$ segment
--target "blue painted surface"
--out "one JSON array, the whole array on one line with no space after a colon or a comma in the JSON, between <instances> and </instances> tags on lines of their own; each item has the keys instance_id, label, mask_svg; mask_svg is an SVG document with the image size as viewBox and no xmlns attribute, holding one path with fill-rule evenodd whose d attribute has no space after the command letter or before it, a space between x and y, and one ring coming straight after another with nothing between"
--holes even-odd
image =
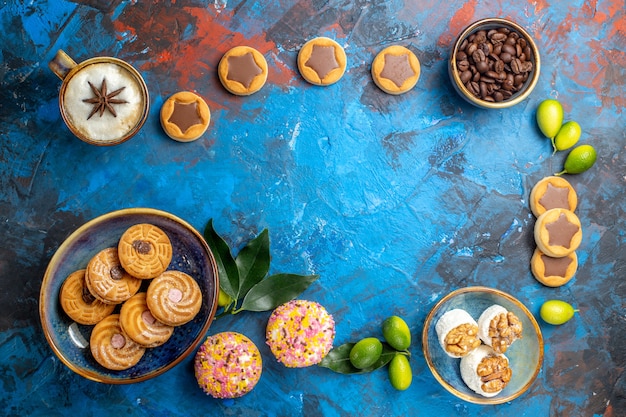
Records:
<instances>
[{"instance_id":1,"label":"blue painted surface","mask_svg":"<svg viewBox=\"0 0 626 417\"><path fill-rule=\"evenodd\" d=\"M26 3L11 1L0 4L1 39L0 94L0 233L0 409L7 415L103 415L190 416L211 415L278 416L419 415L526 416L625 415L626 319L624 315L626 248L625 147L626 19L624 1L521 2L433 1L352 2L320 1L191 1L163 2L84 0L74 2L50 0ZM400 314L411 326L413 383L407 392L394 391L384 370L361 376L342 376L321 368L288 369L276 363L264 343L264 326L270 313L243 314L218 320L208 331L239 330L257 343L266 362L258 387L241 399L220 402L204 395L195 385L190 359L153 380L126 386L110 386L88 381L65 368L49 349L39 325L38 298L43 271L55 250L74 229L99 214L134 205L169 210L202 231L209 218L235 249L269 227L274 272L313 273L322 276L302 297L322 303L336 318L338 344L369 336L381 337L380 324L387 315ZM424 318L436 301L455 288L476 284L492 286L514 295L536 314L542 302L553 297L567 300L581 310L573 320L560 327L541 325L546 344L544 368L528 393L508 404L484 407L462 402L439 386L425 365L419 341ZM551 289L536 283L529 270L534 219L528 207L529 191L538 180L559 170L566 153L551 156L551 146L534 124L534 108L548 96L562 100L567 118L579 121L584 131L581 141L595 145L600 159L590 171L568 178L579 194L578 213L586 235L578 253L580 265L576 278L563 288ZM122 145L104 149L84 144L71 135L60 118L57 101L60 82L46 65L60 47L78 61L105 54L127 60L142 73L150 90L152 110L140 134ZM509 17L530 30L542 54L542 76L530 99L509 110L488 111L472 108L456 96L448 81L446 61L454 36L475 19L492 16ZM199 140L185 145L172 141L161 130L157 113L165 98L179 90L193 90L205 97L212 111L211 129ZM252 97L234 97L222 88L215 72L222 53L239 44L254 46L264 54L271 68L267 85ZM394 42L410 47L422 62L422 76L414 91L398 97L384 94L372 83L368 68L377 51ZM348 71L339 83L322 89L308 84L299 77L295 63L299 46L319 34L337 39L348 55Z\"/></svg>"}]
</instances>

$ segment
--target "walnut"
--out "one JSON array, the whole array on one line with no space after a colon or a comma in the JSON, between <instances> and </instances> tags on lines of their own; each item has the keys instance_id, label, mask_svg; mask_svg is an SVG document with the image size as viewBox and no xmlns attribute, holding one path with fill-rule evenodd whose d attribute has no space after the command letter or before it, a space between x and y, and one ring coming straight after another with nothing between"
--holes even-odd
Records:
<instances>
[{"instance_id":1,"label":"walnut","mask_svg":"<svg viewBox=\"0 0 626 417\"><path fill-rule=\"evenodd\" d=\"M494 355L488 355L480 362L477 368L477 373L483 383L480 388L486 393L498 392L505 388L512 376L512 370L509 368L507 359L503 357Z\"/></svg>"},{"instance_id":2,"label":"walnut","mask_svg":"<svg viewBox=\"0 0 626 417\"><path fill-rule=\"evenodd\" d=\"M506 313L500 313L491 320L489 327L489 336L492 342L492 348L499 353L505 353L509 346L516 340L522 338L522 324L518 317L510 311Z\"/></svg>"},{"instance_id":3,"label":"walnut","mask_svg":"<svg viewBox=\"0 0 626 417\"><path fill-rule=\"evenodd\" d=\"M469 323L465 323L454 328L448 332L445 338L446 350L458 356L463 356L481 344L481 342L478 337L478 326Z\"/></svg>"}]
</instances>

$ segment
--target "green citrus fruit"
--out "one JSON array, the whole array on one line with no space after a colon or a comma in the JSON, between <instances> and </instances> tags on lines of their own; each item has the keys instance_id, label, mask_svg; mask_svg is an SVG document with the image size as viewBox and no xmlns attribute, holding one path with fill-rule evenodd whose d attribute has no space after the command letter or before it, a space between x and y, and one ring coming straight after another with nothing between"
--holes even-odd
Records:
<instances>
[{"instance_id":1,"label":"green citrus fruit","mask_svg":"<svg viewBox=\"0 0 626 417\"><path fill-rule=\"evenodd\" d=\"M593 166L597 158L596 150L590 145L585 144L576 147L569 153L565 161L563 170L555 175L568 174L578 174L587 170Z\"/></svg>"},{"instance_id":2,"label":"green citrus fruit","mask_svg":"<svg viewBox=\"0 0 626 417\"><path fill-rule=\"evenodd\" d=\"M226 293L221 289L219 290L218 305L220 307L224 307L230 304L232 300L232 298Z\"/></svg>"},{"instance_id":3,"label":"green citrus fruit","mask_svg":"<svg viewBox=\"0 0 626 417\"><path fill-rule=\"evenodd\" d=\"M536 119L540 130L546 137L551 139L555 137L562 126L563 120L563 109L561 105L557 100L551 99L546 99L539 104L536 114Z\"/></svg>"},{"instance_id":4,"label":"green citrus fruit","mask_svg":"<svg viewBox=\"0 0 626 417\"><path fill-rule=\"evenodd\" d=\"M370 338L365 338L356 343L351 349L349 357L351 364L358 369L364 369L372 366L380 359L383 348L382 343L377 338L369 337Z\"/></svg>"},{"instance_id":5,"label":"green citrus fruit","mask_svg":"<svg viewBox=\"0 0 626 417\"><path fill-rule=\"evenodd\" d=\"M389 365L389 369L388 369L390 381L393 387L402 391L407 389L411 385L412 379L412 371L406 355L398 353L394 356Z\"/></svg>"},{"instance_id":6,"label":"green citrus fruit","mask_svg":"<svg viewBox=\"0 0 626 417\"><path fill-rule=\"evenodd\" d=\"M540 307L540 316L545 322L554 325L560 325L565 323L571 319L576 311L569 303L559 300L548 300Z\"/></svg>"},{"instance_id":7,"label":"green citrus fruit","mask_svg":"<svg viewBox=\"0 0 626 417\"><path fill-rule=\"evenodd\" d=\"M397 316L390 316L383 323L382 332L385 339L390 346L397 350L405 350L409 348L411 341L411 336L409 328L405 321L401 318Z\"/></svg>"},{"instance_id":8,"label":"green citrus fruit","mask_svg":"<svg viewBox=\"0 0 626 417\"><path fill-rule=\"evenodd\" d=\"M577 143L581 135L581 127L577 122L573 121L568 121L561 127L554 139L554 145L555 151L561 151L569 149Z\"/></svg>"}]
</instances>

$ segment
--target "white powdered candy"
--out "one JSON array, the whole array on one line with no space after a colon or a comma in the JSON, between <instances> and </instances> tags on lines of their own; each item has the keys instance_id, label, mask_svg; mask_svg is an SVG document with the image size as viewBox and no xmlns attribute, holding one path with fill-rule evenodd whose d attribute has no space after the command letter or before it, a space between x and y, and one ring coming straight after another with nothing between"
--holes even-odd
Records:
<instances>
[{"instance_id":1,"label":"white powdered candy","mask_svg":"<svg viewBox=\"0 0 626 417\"><path fill-rule=\"evenodd\" d=\"M494 304L483 311L478 320L478 336L482 342L491 347L498 353L505 353L506 351L514 341L522 337L522 323L514 314L502 306Z\"/></svg>"},{"instance_id":2,"label":"white powdered candy","mask_svg":"<svg viewBox=\"0 0 626 417\"><path fill-rule=\"evenodd\" d=\"M462 357L466 355L480 344L478 337L478 325L468 312L462 309L453 309L443 314L437 322L435 328L439 342L442 348L448 356L456 358Z\"/></svg>"},{"instance_id":3,"label":"white powdered candy","mask_svg":"<svg viewBox=\"0 0 626 417\"><path fill-rule=\"evenodd\" d=\"M512 373L508 359L505 355L494 352L491 347L485 345L481 345L460 360L460 365L461 377L467 386L476 393L485 397L493 397L500 393L506 386L510 380Z\"/></svg>"}]
</instances>

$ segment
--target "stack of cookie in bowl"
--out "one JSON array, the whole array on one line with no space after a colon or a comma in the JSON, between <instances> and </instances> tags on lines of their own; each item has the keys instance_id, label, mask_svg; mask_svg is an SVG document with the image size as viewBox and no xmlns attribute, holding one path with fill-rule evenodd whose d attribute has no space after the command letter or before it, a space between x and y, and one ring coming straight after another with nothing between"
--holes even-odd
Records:
<instances>
[{"instance_id":1,"label":"stack of cookie in bowl","mask_svg":"<svg viewBox=\"0 0 626 417\"><path fill-rule=\"evenodd\" d=\"M560 176L550 176L542 179L533 188L530 195L530 209L537 218L534 229L534 236L537 247L531 259L531 270L535 278L541 283L550 287L559 287L570 281L577 271L578 263L576 252L582 240L582 228L578 217L574 212L577 206L577 195L570 183Z\"/></svg>"},{"instance_id":2,"label":"stack of cookie in bowl","mask_svg":"<svg viewBox=\"0 0 626 417\"><path fill-rule=\"evenodd\" d=\"M64 311L72 320L85 325L94 325L90 338L90 350L95 360L104 367L111 370L124 370L136 365L148 348L155 348L167 342L177 326L181 326L192 320L200 310L202 302L202 292L196 280L186 273L168 268L172 258L172 245L166 233L155 225L144 223L131 226L121 236L117 247L104 248L89 260L86 268L71 273L60 288L60 303Z\"/></svg>"}]
</instances>

